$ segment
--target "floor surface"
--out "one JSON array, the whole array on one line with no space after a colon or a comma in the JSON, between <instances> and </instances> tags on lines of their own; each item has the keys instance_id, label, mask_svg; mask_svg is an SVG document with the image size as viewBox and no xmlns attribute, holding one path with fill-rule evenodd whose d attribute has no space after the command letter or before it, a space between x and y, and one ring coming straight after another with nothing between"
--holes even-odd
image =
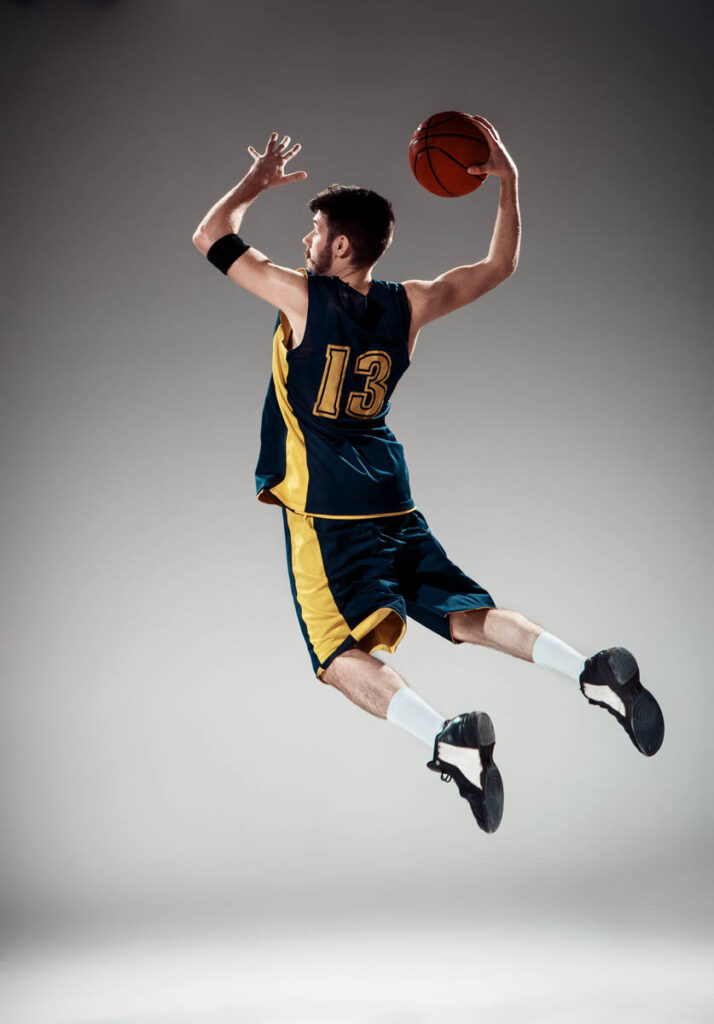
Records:
<instances>
[{"instance_id":1,"label":"floor surface","mask_svg":"<svg viewBox=\"0 0 714 1024\"><path fill-rule=\"evenodd\" d=\"M714 1020L714 948L710 936L700 930L653 934L550 920L544 927L531 920L469 924L444 920L339 924L330 920L209 929L196 932L110 935L30 946L5 957L0 985L0 1015L5 1024L318 1024L430 1024L434 1022L553 1024L703 1024Z\"/></svg>"}]
</instances>

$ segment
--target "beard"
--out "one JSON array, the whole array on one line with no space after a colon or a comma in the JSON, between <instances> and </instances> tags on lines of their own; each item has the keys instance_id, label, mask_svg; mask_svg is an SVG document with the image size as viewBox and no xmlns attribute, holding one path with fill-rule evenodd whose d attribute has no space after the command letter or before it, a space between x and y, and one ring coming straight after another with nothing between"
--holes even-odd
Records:
<instances>
[{"instance_id":1,"label":"beard","mask_svg":"<svg viewBox=\"0 0 714 1024\"><path fill-rule=\"evenodd\" d=\"M306 257L306 267L315 273L324 275L329 273L332 263L331 244L331 240L328 240L328 244L322 252L315 258Z\"/></svg>"}]
</instances>

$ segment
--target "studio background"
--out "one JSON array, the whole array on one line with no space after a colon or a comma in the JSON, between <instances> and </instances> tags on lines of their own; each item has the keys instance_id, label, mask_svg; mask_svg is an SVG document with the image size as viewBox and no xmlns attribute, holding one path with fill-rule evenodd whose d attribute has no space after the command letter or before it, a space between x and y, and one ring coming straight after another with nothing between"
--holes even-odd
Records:
<instances>
[{"instance_id":1,"label":"studio background","mask_svg":"<svg viewBox=\"0 0 714 1024\"><path fill-rule=\"evenodd\" d=\"M712 439L707 168L711 157L705 64L708 16L705 3L405 2L236 4L227 0L85 3L5 3L2 13L6 166L2 447L3 633L2 916L7 949L76 933L203 921L267 928L279 920L390 923L415 913L577 920L586 931L616 915L655 934L708 934L712 886L711 681ZM609 715L589 707L572 683L547 671L485 650L450 646L413 623L391 664L445 716L482 707L495 721L507 802L498 834L481 834L455 789L424 768L429 752L406 734L359 711L313 678L290 597L279 512L254 501L253 477L275 311L218 274L192 246L191 234L207 209L248 171L248 144L263 149L271 130L303 143L290 169L307 169L307 181L269 190L248 211L240 234L279 264L302 267L311 195L333 182L368 186L391 198L396 214L395 240L374 273L385 280L428 278L486 255L499 195L496 180L462 199L438 199L419 187L408 168L407 143L418 122L443 109L466 109L492 120L519 167L523 224L522 258L515 276L481 300L425 328L389 417L405 448L416 501L451 557L490 590L498 604L524 613L587 654L619 643L632 649L667 719L664 747L653 760L641 757Z\"/></svg>"}]
</instances>

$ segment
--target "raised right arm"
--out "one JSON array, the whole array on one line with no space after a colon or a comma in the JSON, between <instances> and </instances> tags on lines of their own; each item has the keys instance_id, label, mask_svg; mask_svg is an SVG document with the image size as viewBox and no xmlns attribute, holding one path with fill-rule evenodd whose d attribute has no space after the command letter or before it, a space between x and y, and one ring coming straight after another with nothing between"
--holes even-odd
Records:
<instances>
[{"instance_id":1,"label":"raised right arm","mask_svg":"<svg viewBox=\"0 0 714 1024\"><path fill-rule=\"evenodd\" d=\"M261 193L270 187L304 179L308 176L304 170L285 175L282 168L301 148L299 142L288 151L289 137L285 136L279 145L276 132L271 134L264 154L260 154L250 145L248 149L254 159L253 165L245 176L207 212L193 234L193 243L203 255L207 255L212 245L225 235L238 234L246 210ZM285 312L289 318L301 319L307 316L307 283L303 274L275 264L263 253L251 246L227 270L228 277L260 298Z\"/></svg>"},{"instance_id":2,"label":"raised right arm","mask_svg":"<svg viewBox=\"0 0 714 1024\"><path fill-rule=\"evenodd\" d=\"M485 164L468 168L471 173L492 174L500 178L501 185L499 203L488 254L477 263L453 268L431 281L412 280L403 282L411 309L410 356L420 329L430 322L472 302L507 279L515 271L518 261L521 236L521 224L518 197L518 173L513 161L503 145L495 128L482 117L474 116L481 126L489 146L489 159Z\"/></svg>"}]
</instances>

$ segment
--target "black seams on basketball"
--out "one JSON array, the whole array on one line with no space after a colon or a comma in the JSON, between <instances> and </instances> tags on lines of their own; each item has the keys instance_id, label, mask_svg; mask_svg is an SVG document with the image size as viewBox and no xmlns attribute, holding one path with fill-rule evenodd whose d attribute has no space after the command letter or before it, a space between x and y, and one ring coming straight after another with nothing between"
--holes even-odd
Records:
<instances>
[{"instance_id":1,"label":"black seams on basketball","mask_svg":"<svg viewBox=\"0 0 714 1024\"><path fill-rule=\"evenodd\" d=\"M462 196L474 191L482 184L486 176L468 174L467 167L484 164L489 159L489 148L483 130L471 115L456 111L444 111L432 115L419 125L412 137L409 147L409 158L412 171L418 182L433 194L444 197Z\"/></svg>"}]
</instances>

